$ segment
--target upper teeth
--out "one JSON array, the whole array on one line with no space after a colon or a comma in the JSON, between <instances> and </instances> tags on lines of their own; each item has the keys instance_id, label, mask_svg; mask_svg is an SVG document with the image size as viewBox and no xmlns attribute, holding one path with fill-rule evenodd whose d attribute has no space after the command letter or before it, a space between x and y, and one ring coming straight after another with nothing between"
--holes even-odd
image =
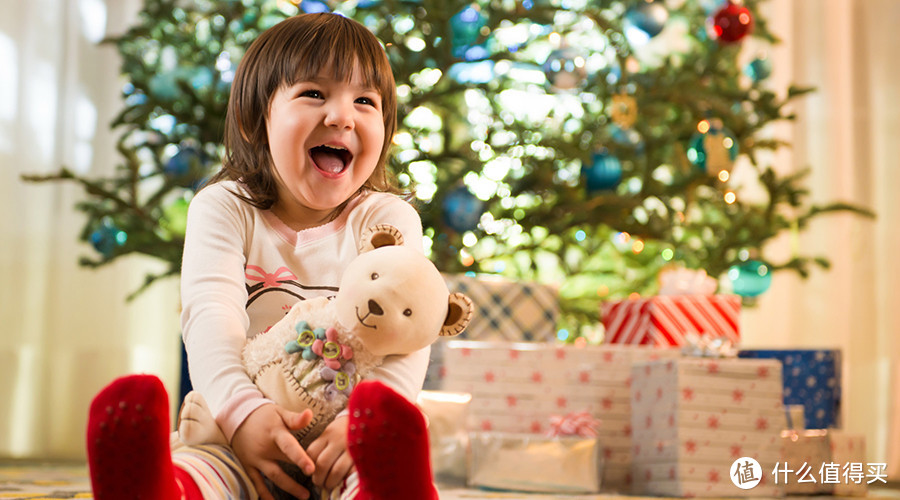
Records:
<instances>
[{"instance_id":1,"label":"upper teeth","mask_svg":"<svg viewBox=\"0 0 900 500\"><path fill-rule=\"evenodd\" d=\"M327 145L323 145L323 147L336 150L346 150L346 148L342 146Z\"/></svg>"}]
</instances>

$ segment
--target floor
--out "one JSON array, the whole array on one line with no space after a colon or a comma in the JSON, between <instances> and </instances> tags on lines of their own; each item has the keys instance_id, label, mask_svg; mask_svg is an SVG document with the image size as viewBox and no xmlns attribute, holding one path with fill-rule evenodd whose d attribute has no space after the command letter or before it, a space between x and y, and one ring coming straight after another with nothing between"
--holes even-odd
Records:
<instances>
[{"instance_id":1,"label":"floor","mask_svg":"<svg viewBox=\"0 0 900 500\"><path fill-rule=\"evenodd\" d=\"M31 463L11 462L0 464L0 499L56 500L61 499L93 499L85 465L80 463ZM614 500L640 500L640 497L613 495L545 495L487 491L467 489L459 485L446 485L441 488L441 500ZM900 500L900 485L894 485L889 488L871 489L868 498L891 500ZM817 497L801 497L805 500L811 500ZM837 497L820 497L833 499Z\"/></svg>"}]
</instances>

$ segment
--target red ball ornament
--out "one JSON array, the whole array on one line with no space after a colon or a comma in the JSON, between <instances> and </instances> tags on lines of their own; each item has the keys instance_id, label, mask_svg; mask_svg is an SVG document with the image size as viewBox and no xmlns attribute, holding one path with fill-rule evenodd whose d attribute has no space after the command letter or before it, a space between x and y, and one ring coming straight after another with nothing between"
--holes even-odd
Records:
<instances>
[{"instance_id":1,"label":"red ball ornament","mask_svg":"<svg viewBox=\"0 0 900 500\"><path fill-rule=\"evenodd\" d=\"M749 9L733 2L729 2L715 14L713 19L714 23L713 28L718 40L725 43L731 43L739 41L751 31L753 24L753 20Z\"/></svg>"}]
</instances>

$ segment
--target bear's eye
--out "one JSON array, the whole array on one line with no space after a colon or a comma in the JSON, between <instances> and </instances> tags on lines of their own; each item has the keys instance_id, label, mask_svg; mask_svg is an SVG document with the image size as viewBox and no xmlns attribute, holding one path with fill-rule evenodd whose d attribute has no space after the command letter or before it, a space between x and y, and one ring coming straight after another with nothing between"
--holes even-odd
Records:
<instances>
[{"instance_id":1,"label":"bear's eye","mask_svg":"<svg viewBox=\"0 0 900 500\"><path fill-rule=\"evenodd\" d=\"M375 272L374 271L371 275L371 280L377 280L379 278L379 274Z\"/></svg>"},{"instance_id":2,"label":"bear's eye","mask_svg":"<svg viewBox=\"0 0 900 500\"><path fill-rule=\"evenodd\" d=\"M408 308L403 311L404 316L406 316L408 317L412 315L412 313L411 309Z\"/></svg>"}]
</instances>

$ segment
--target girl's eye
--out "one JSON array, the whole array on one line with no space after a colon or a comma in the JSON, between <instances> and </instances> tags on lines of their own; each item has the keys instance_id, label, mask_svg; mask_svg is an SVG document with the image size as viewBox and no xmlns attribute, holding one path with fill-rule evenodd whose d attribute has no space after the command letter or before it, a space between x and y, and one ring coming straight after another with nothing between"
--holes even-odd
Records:
<instances>
[{"instance_id":1,"label":"girl's eye","mask_svg":"<svg viewBox=\"0 0 900 500\"><path fill-rule=\"evenodd\" d=\"M370 98L366 97L360 97L356 99L356 102L362 104L371 106L375 107L376 105L374 100Z\"/></svg>"},{"instance_id":2,"label":"girl's eye","mask_svg":"<svg viewBox=\"0 0 900 500\"><path fill-rule=\"evenodd\" d=\"M407 317L412 315L412 311L408 308L403 311L404 316L408 316Z\"/></svg>"},{"instance_id":3,"label":"girl's eye","mask_svg":"<svg viewBox=\"0 0 900 500\"><path fill-rule=\"evenodd\" d=\"M378 273L373 272L371 275L371 280L377 280L379 277Z\"/></svg>"},{"instance_id":4,"label":"girl's eye","mask_svg":"<svg viewBox=\"0 0 900 500\"><path fill-rule=\"evenodd\" d=\"M321 99L323 96L321 92L317 90L306 90L300 93L300 97L308 97L316 99Z\"/></svg>"}]
</instances>

